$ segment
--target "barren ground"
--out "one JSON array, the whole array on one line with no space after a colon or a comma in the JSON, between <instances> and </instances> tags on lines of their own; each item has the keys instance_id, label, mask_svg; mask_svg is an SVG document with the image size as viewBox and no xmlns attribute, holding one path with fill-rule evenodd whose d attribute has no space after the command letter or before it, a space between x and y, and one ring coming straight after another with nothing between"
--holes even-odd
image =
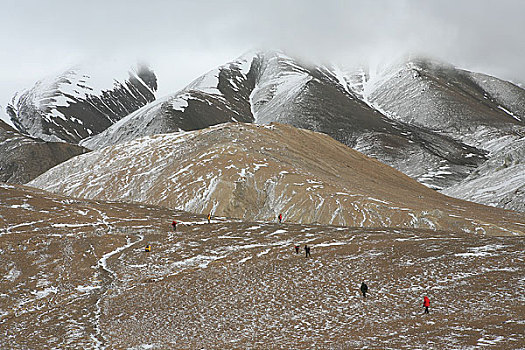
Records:
<instances>
[{"instance_id":1,"label":"barren ground","mask_svg":"<svg viewBox=\"0 0 525 350\"><path fill-rule=\"evenodd\" d=\"M74 200L24 188L1 185L0 197L0 334L8 348L101 348L116 349L273 348L278 349L311 348L343 349L352 348L453 348L458 349L493 348L517 349L525 347L525 248L523 237L496 237L415 229L364 229L326 226L264 223L242 223L217 217L209 225L203 217L138 205ZM361 281L367 281L371 295L365 301L359 293ZM430 315L423 315L422 299L427 294L431 301ZM181 222L176 232L171 232L169 224L175 215ZM303 244L312 246L312 258L304 258ZM293 244L301 244L301 254L295 255ZM152 244L152 253L143 252L146 244Z\"/></svg>"}]
</instances>

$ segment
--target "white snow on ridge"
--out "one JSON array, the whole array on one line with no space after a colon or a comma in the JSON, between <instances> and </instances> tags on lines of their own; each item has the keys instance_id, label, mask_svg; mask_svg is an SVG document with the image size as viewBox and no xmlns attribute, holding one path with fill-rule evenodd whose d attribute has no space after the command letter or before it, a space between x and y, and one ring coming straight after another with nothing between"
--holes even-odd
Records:
<instances>
[{"instance_id":1,"label":"white snow on ridge","mask_svg":"<svg viewBox=\"0 0 525 350\"><path fill-rule=\"evenodd\" d=\"M186 91L190 91L194 90L199 91L210 94L217 95L222 95L218 88L219 82L219 67L210 71L204 75L198 78L188 85L184 90Z\"/></svg>"},{"instance_id":2,"label":"white snow on ridge","mask_svg":"<svg viewBox=\"0 0 525 350\"><path fill-rule=\"evenodd\" d=\"M170 101L172 105L173 110L181 111L184 112L185 108L188 107L188 99L190 99L190 95L186 93L181 95L175 96L177 97Z\"/></svg>"},{"instance_id":3,"label":"white snow on ridge","mask_svg":"<svg viewBox=\"0 0 525 350\"><path fill-rule=\"evenodd\" d=\"M519 121L523 120L521 118L510 111L501 106L498 106L499 109L502 110L509 115L515 119Z\"/></svg>"}]
</instances>

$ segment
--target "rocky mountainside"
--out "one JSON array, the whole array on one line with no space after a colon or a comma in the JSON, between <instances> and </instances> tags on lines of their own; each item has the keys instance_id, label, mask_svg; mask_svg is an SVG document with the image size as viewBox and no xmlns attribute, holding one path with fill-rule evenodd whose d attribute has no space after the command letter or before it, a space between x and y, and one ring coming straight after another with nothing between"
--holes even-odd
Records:
<instances>
[{"instance_id":1,"label":"rocky mountainside","mask_svg":"<svg viewBox=\"0 0 525 350\"><path fill-rule=\"evenodd\" d=\"M254 122L259 124L278 122L325 133L344 144L390 165L431 188L442 190L459 183L490 158L492 153L524 137L525 91L517 86L486 75L464 71L445 64L425 59L414 59L394 64L377 72L364 69L346 71L336 67L307 64L278 52L260 52L246 55L203 76L178 93L140 109L104 132L81 143L92 150L142 136L182 130L192 130L228 121ZM491 202L499 203L504 194L497 192ZM516 207L517 198L512 200L510 207Z\"/></svg>"},{"instance_id":2,"label":"rocky mountainside","mask_svg":"<svg viewBox=\"0 0 525 350\"><path fill-rule=\"evenodd\" d=\"M356 89L361 91L366 101L392 118L400 120L406 123L431 129L486 151L493 151L493 142L502 138L507 142L511 142L524 136L525 120L525 90L507 82L482 74L465 71L443 63L425 59L418 58L392 65L374 76L367 74L363 75L364 83L356 85Z\"/></svg>"},{"instance_id":3,"label":"rocky mountainside","mask_svg":"<svg viewBox=\"0 0 525 350\"><path fill-rule=\"evenodd\" d=\"M23 184L35 178L56 165L85 152L89 150L77 145L68 144L61 142L49 142L29 137L21 134L0 119L0 182Z\"/></svg>"},{"instance_id":4,"label":"rocky mountainside","mask_svg":"<svg viewBox=\"0 0 525 350\"><path fill-rule=\"evenodd\" d=\"M421 229L362 229L327 226L240 222L214 217L209 225L204 217L143 205L73 199L25 187L0 184L0 323L4 342L12 349L57 348L112 348L135 349L192 348L269 348L282 349L297 348L427 348L482 348L520 349L525 347L523 335L525 308L520 301L525 293L522 274L525 258L522 237L494 237L461 232L430 231ZM424 295L431 297L430 315L423 315L422 301ZM359 286L365 280L370 292L365 300L360 294ZM174 218L180 222L176 232L170 230L169 224ZM304 257L304 245L311 247L311 258ZM152 245L151 253L143 251L146 244ZM475 307L465 307L465 300L475 303ZM300 245L300 254L295 254L293 245Z\"/></svg>"},{"instance_id":5,"label":"rocky mountainside","mask_svg":"<svg viewBox=\"0 0 525 350\"><path fill-rule=\"evenodd\" d=\"M376 74L364 71L347 80L351 88L360 93L364 101L391 118L413 125L428 128L486 152L488 160L475 170L470 176L458 183L437 187L447 194L460 198L514 210L523 210L523 194L525 190L525 177L523 169L525 158L525 90L511 83L482 74L462 70L446 64L425 59L415 59L393 65ZM428 184L426 174L416 178L423 183Z\"/></svg>"},{"instance_id":6,"label":"rocky mountainside","mask_svg":"<svg viewBox=\"0 0 525 350\"><path fill-rule=\"evenodd\" d=\"M194 81L184 89L174 94L159 99L147 105L119 121L100 134L82 141L82 145L91 149L97 149L118 143L132 140L139 137L169 132L199 130L217 124L235 121L244 122L254 122L251 112L250 94L254 87L255 81L254 73L250 69L253 57L249 55L245 55L234 61L209 72Z\"/></svg>"},{"instance_id":7,"label":"rocky mountainside","mask_svg":"<svg viewBox=\"0 0 525 350\"><path fill-rule=\"evenodd\" d=\"M483 164L470 175L461 182L443 191L447 195L464 199L475 202L507 209L525 212L525 138L522 138L492 154L489 160Z\"/></svg>"},{"instance_id":8,"label":"rocky mountainside","mask_svg":"<svg viewBox=\"0 0 525 350\"><path fill-rule=\"evenodd\" d=\"M396 170L345 146L326 135L281 124L262 126L252 124L232 123L192 132L155 135L108 147L74 158L54 168L32 181L28 185L79 198L148 203L203 214L209 213L248 220L274 221L279 213L283 214L286 221L298 223L313 223L368 227L422 227L443 230L449 229L502 234L521 233L520 217L513 213L452 199L422 185Z\"/></svg>"},{"instance_id":9,"label":"rocky mountainside","mask_svg":"<svg viewBox=\"0 0 525 350\"><path fill-rule=\"evenodd\" d=\"M155 92L157 88L157 79L153 71L144 66L139 66L126 73L126 76L118 79L106 76L100 76L87 72L81 68L74 68L59 75L38 81L33 87L14 96L6 110L13 124L21 133L48 141L58 141L72 143L77 143L84 138L97 134L106 129L112 124L155 99Z\"/></svg>"}]
</instances>

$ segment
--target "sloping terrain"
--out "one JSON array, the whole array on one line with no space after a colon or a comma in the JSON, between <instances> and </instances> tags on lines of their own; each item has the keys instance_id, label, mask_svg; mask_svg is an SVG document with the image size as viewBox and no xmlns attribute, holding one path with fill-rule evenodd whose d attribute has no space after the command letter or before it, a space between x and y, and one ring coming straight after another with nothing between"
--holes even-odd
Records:
<instances>
[{"instance_id":1,"label":"sloping terrain","mask_svg":"<svg viewBox=\"0 0 525 350\"><path fill-rule=\"evenodd\" d=\"M523 138L510 144L494 153L489 160L461 182L443 191L447 195L475 202L507 209L525 212L525 138Z\"/></svg>"},{"instance_id":2,"label":"sloping terrain","mask_svg":"<svg viewBox=\"0 0 525 350\"><path fill-rule=\"evenodd\" d=\"M514 210L523 210L523 189L525 185L523 166L525 155L523 148L525 137L525 90L511 83L482 74L461 70L446 64L425 59L416 59L392 65L377 75L361 74L361 83L348 83L352 88L362 94L364 100L393 119L397 119L409 124L429 128L486 152L488 159L485 164L481 165L467 178L458 183L437 187L445 193L454 197ZM427 184L427 174L416 178L422 183ZM496 171L503 167L506 171ZM444 173L449 172L445 166Z\"/></svg>"},{"instance_id":3,"label":"sloping terrain","mask_svg":"<svg viewBox=\"0 0 525 350\"><path fill-rule=\"evenodd\" d=\"M32 181L29 185L70 196L93 199L148 203L203 214L209 213L248 220L274 220L280 212L288 222L328 224L367 227L421 227L442 230L452 229L493 234L520 234L524 228L518 225L524 220L519 214L452 199L427 188L392 168L347 147L326 135L281 124L262 126L251 124L231 123L193 132L155 135L108 147L74 158L54 168Z\"/></svg>"},{"instance_id":4,"label":"sloping terrain","mask_svg":"<svg viewBox=\"0 0 525 350\"><path fill-rule=\"evenodd\" d=\"M339 70L304 63L279 52L258 52L245 55L206 74L181 91L142 108L102 133L82 142L83 147L97 149L143 136L182 130L188 131L230 121L253 122L261 124L278 122L325 133L345 144L398 169L414 178L425 177L427 185L439 188L458 182L485 160L485 152L424 128L390 119L364 101L358 93L352 90Z\"/></svg>"},{"instance_id":5,"label":"sloping terrain","mask_svg":"<svg viewBox=\"0 0 525 350\"><path fill-rule=\"evenodd\" d=\"M493 147L510 142L524 136L525 124L525 90L507 82L482 74L465 71L444 63L418 58L393 64L374 76L363 75L363 84L357 89L362 91L365 100L374 107L384 112L390 117L412 125L424 127L450 136L457 140L486 151L494 151Z\"/></svg>"},{"instance_id":6,"label":"sloping terrain","mask_svg":"<svg viewBox=\"0 0 525 350\"><path fill-rule=\"evenodd\" d=\"M110 145L130 141L136 138L162 133L196 130L223 123L235 121L246 122L254 122L251 114L249 97L255 83L254 77L251 69L252 55L245 55L234 61L217 68L198 78L184 89L174 94L161 98L129 115L110 127L106 131L82 141L82 145L91 149L98 149Z\"/></svg>"},{"instance_id":7,"label":"sloping terrain","mask_svg":"<svg viewBox=\"0 0 525 350\"><path fill-rule=\"evenodd\" d=\"M0 185L0 312L0 329L4 343L12 349L44 348L128 348L132 349L255 348L297 349L372 348L524 348L525 285L522 272L525 266L524 237L492 237L483 235L410 229L356 229L340 227L238 222L214 217L209 225L204 218L142 205L75 200L24 187ZM422 299L426 295L431 298L430 314L423 316ZM371 292L365 301L359 293L359 286L365 280ZM180 223L175 233L167 226L174 216ZM306 243L311 247L312 256L305 259L302 249ZM151 244L152 252L144 252L145 244ZM299 255L293 251L296 244L302 247Z\"/></svg>"},{"instance_id":8,"label":"sloping terrain","mask_svg":"<svg viewBox=\"0 0 525 350\"><path fill-rule=\"evenodd\" d=\"M123 117L154 100L157 87L157 79L153 71L146 67L140 66L126 73L126 76L118 79L114 77L102 76L88 72L81 68L74 68L56 76L40 80L33 87L15 95L6 110L13 124L21 133L49 141L58 141L72 143L76 143L85 138L99 133Z\"/></svg>"},{"instance_id":9,"label":"sloping terrain","mask_svg":"<svg viewBox=\"0 0 525 350\"><path fill-rule=\"evenodd\" d=\"M48 142L23 135L19 133L0 119L0 182L15 183L20 184L28 182L58 164L74 156L84 153L89 150L79 146L59 142Z\"/></svg>"}]
</instances>

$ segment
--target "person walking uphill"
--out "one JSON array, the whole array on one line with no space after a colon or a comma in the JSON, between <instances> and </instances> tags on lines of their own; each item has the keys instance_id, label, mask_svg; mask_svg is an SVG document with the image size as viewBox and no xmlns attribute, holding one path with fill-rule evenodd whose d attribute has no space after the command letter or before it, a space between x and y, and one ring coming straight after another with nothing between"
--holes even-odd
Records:
<instances>
[{"instance_id":1,"label":"person walking uphill","mask_svg":"<svg viewBox=\"0 0 525 350\"><path fill-rule=\"evenodd\" d=\"M173 220L171 224L173 228L174 231L176 231L177 221Z\"/></svg>"},{"instance_id":2,"label":"person walking uphill","mask_svg":"<svg viewBox=\"0 0 525 350\"><path fill-rule=\"evenodd\" d=\"M424 300L423 305L425 309L424 314L429 314L429 311L430 301L428 297L429 296L424 296Z\"/></svg>"},{"instance_id":3,"label":"person walking uphill","mask_svg":"<svg viewBox=\"0 0 525 350\"><path fill-rule=\"evenodd\" d=\"M281 212L278 216L278 219L279 223L282 223L282 216Z\"/></svg>"},{"instance_id":4,"label":"person walking uphill","mask_svg":"<svg viewBox=\"0 0 525 350\"><path fill-rule=\"evenodd\" d=\"M366 298L366 294L368 291L368 287L365 282L362 282L360 289L362 293L364 298Z\"/></svg>"}]
</instances>

